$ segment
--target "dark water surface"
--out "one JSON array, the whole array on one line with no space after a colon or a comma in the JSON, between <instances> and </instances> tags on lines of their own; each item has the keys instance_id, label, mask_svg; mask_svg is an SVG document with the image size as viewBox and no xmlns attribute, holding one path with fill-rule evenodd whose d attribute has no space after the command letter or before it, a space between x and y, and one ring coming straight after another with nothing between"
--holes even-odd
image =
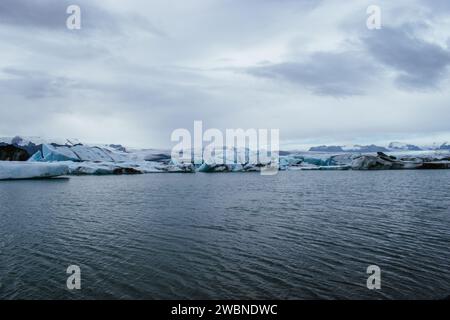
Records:
<instances>
[{"instance_id":1,"label":"dark water surface","mask_svg":"<svg viewBox=\"0 0 450 320\"><path fill-rule=\"evenodd\" d=\"M57 299L116 298L159 299L275 298L284 299L304 298L437 299L450 295L450 170L445 171L315 172L281 172L275 176L261 176L256 173L200 174L153 174L134 176L94 176L52 180L0 182L0 299ZM372 292L366 288L366 268L374 263L382 268L382 290ZM82 290L69 291L66 287L66 268L73 264L81 266Z\"/></svg>"}]
</instances>

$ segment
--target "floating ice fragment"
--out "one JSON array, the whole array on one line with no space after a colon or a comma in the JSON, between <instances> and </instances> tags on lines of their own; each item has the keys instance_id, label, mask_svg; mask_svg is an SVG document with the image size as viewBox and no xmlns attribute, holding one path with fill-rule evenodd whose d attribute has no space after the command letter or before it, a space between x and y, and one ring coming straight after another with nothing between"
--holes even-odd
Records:
<instances>
[{"instance_id":1,"label":"floating ice fragment","mask_svg":"<svg viewBox=\"0 0 450 320\"><path fill-rule=\"evenodd\" d=\"M63 164L48 163L32 162L20 161L22 162L10 161L0 161L0 180L32 179L35 178L49 178L56 177L68 174L68 166Z\"/></svg>"}]
</instances>

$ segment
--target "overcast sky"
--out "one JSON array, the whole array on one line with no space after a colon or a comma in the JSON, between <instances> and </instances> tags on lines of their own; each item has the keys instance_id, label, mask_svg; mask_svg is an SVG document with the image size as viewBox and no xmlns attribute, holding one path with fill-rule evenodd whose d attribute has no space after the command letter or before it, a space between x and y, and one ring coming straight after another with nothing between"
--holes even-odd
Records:
<instances>
[{"instance_id":1,"label":"overcast sky","mask_svg":"<svg viewBox=\"0 0 450 320\"><path fill-rule=\"evenodd\" d=\"M52 137L74 137L86 142L117 143L138 147L169 147L171 131L178 128L193 129L193 120L202 120L206 128L279 128L283 147L317 144L385 143L394 140L422 143L450 141L450 0L347 1L337 0L175 0L153 1L77 0L0 0L0 136L22 135ZM366 8L372 4L379 5L382 11L382 30L368 30ZM81 30L68 30L66 9L71 3L81 6Z\"/></svg>"}]
</instances>

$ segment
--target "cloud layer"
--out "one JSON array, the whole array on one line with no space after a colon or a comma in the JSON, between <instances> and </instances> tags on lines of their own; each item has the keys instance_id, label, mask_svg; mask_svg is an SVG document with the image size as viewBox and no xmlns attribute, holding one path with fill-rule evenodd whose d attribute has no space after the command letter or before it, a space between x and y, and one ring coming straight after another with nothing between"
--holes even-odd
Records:
<instances>
[{"instance_id":1,"label":"cloud layer","mask_svg":"<svg viewBox=\"0 0 450 320\"><path fill-rule=\"evenodd\" d=\"M448 103L450 98L449 86L450 44L450 7L447 1L404 0L379 2L382 12L382 30L367 30L366 25L368 1L307 0L261 1L214 0L160 1L129 0L78 1L82 11L82 30L66 29L66 10L70 0L2 0L0 6L0 135L39 135L51 137L77 137L85 141L122 143L134 146L170 147L170 132L179 127L192 129L194 120L203 120L205 127L226 128L279 128L285 146L320 143L358 143L394 140L419 141L450 139Z\"/></svg>"}]
</instances>

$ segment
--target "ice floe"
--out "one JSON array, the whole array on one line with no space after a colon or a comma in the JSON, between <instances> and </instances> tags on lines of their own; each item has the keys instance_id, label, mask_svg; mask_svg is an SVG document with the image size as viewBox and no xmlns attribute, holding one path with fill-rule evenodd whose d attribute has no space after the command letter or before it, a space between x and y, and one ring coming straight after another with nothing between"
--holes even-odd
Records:
<instances>
[{"instance_id":1,"label":"ice floe","mask_svg":"<svg viewBox=\"0 0 450 320\"><path fill-rule=\"evenodd\" d=\"M32 179L35 178L51 178L69 174L68 166L60 163L41 163L37 162L15 161L0 161L0 180Z\"/></svg>"}]
</instances>

